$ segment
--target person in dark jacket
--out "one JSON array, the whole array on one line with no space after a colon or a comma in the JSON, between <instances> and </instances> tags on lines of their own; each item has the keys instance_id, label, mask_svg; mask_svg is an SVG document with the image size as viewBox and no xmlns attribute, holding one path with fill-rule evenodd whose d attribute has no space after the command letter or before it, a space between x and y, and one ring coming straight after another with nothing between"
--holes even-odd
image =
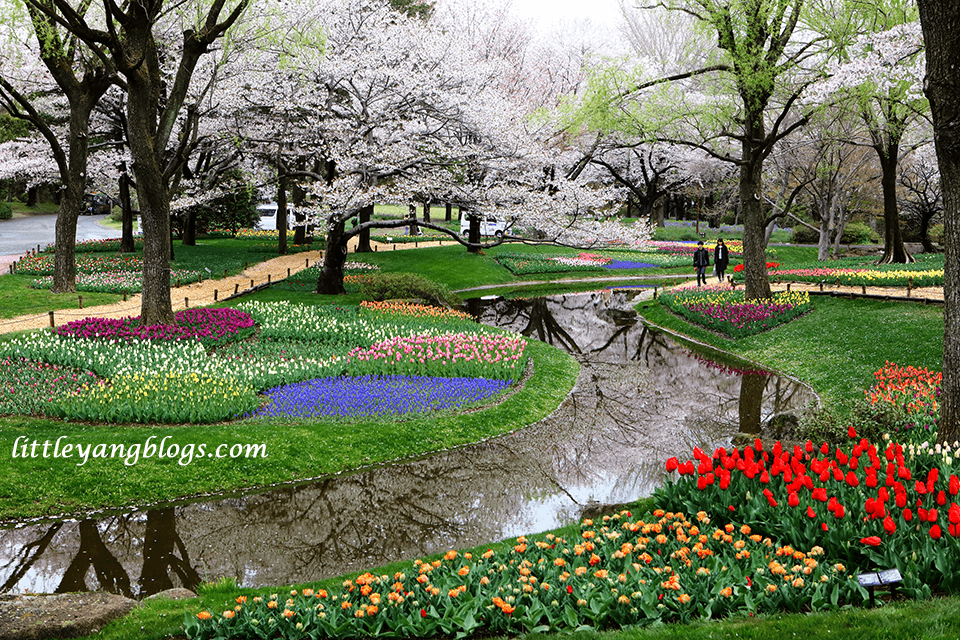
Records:
<instances>
[{"instance_id":1,"label":"person in dark jacket","mask_svg":"<svg viewBox=\"0 0 960 640\"><path fill-rule=\"evenodd\" d=\"M723 282L725 271L729 262L729 254L728 249L721 238L719 238L716 244L714 254L714 262L716 274L719 282Z\"/></svg>"},{"instance_id":2,"label":"person in dark jacket","mask_svg":"<svg viewBox=\"0 0 960 640\"><path fill-rule=\"evenodd\" d=\"M706 273L706 269L709 265L709 253L704 247L703 241L698 241L698 248L693 255L693 259L697 274L697 286L707 283Z\"/></svg>"}]
</instances>

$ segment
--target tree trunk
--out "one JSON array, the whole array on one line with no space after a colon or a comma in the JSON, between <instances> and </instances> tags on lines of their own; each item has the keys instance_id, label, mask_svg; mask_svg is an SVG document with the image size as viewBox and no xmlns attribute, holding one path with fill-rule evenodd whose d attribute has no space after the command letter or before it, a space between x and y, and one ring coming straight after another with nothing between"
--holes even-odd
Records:
<instances>
[{"instance_id":1,"label":"tree trunk","mask_svg":"<svg viewBox=\"0 0 960 640\"><path fill-rule=\"evenodd\" d=\"M431 222L431 204L429 200L425 200L422 205L422 217L425 222Z\"/></svg>"},{"instance_id":2,"label":"tree trunk","mask_svg":"<svg viewBox=\"0 0 960 640\"><path fill-rule=\"evenodd\" d=\"M326 245L321 272L318 278L316 293L330 295L339 295L346 292L343 284L344 272L344 266L347 255L347 239L344 232L344 223L340 222L331 226L327 234Z\"/></svg>"},{"instance_id":3,"label":"tree trunk","mask_svg":"<svg viewBox=\"0 0 960 640\"><path fill-rule=\"evenodd\" d=\"M956 71L960 66L960 3L937 0L917 0L926 47L927 69L924 91L930 103L934 127L934 136L944 200L944 244L945 248L943 368L938 443L952 443L960 439L960 78Z\"/></svg>"},{"instance_id":4,"label":"tree trunk","mask_svg":"<svg viewBox=\"0 0 960 640\"><path fill-rule=\"evenodd\" d=\"M276 199L277 203L276 228L278 231L278 255L284 255L288 252L287 241L287 228L288 224L287 199L287 181L286 177L279 177Z\"/></svg>"},{"instance_id":5,"label":"tree trunk","mask_svg":"<svg viewBox=\"0 0 960 640\"><path fill-rule=\"evenodd\" d=\"M192 207L183 214L183 227L182 244L186 246L196 246L196 223L197 213L196 208Z\"/></svg>"},{"instance_id":6,"label":"tree trunk","mask_svg":"<svg viewBox=\"0 0 960 640\"><path fill-rule=\"evenodd\" d=\"M121 164L121 174L118 183L120 204L122 213L121 219L122 223L120 253L133 253L135 250L135 243L133 233L133 214L130 195L130 177L127 171L126 161Z\"/></svg>"},{"instance_id":7,"label":"tree trunk","mask_svg":"<svg viewBox=\"0 0 960 640\"><path fill-rule=\"evenodd\" d=\"M369 228L365 228L360 231L358 238L357 253L368 253L372 252L372 247L370 243L370 232ZM359 223L362 224L370 221L374 211L374 205L369 205L362 208L358 214Z\"/></svg>"},{"instance_id":8,"label":"tree trunk","mask_svg":"<svg viewBox=\"0 0 960 640\"><path fill-rule=\"evenodd\" d=\"M54 275L51 291L55 293L68 293L76 291L76 266L75 253L77 224L79 212L82 205L83 190L77 187L82 187L82 180L79 184L67 185L63 193L55 225L56 238L55 242Z\"/></svg>"},{"instance_id":9,"label":"tree trunk","mask_svg":"<svg viewBox=\"0 0 960 640\"><path fill-rule=\"evenodd\" d=\"M462 207L460 207L461 216L468 215L469 225L468 238L469 244L467 248L467 253L481 253L480 244L481 240L480 231L481 219L477 216L469 215L467 211Z\"/></svg>"},{"instance_id":10,"label":"tree trunk","mask_svg":"<svg viewBox=\"0 0 960 640\"><path fill-rule=\"evenodd\" d=\"M420 231L419 227L416 222L416 217L417 213L416 206L411 204L412 205L408 205L408 209L409 217L411 221L409 225L409 235L414 236L420 235Z\"/></svg>"},{"instance_id":11,"label":"tree trunk","mask_svg":"<svg viewBox=\"0 0 960 640\"><path fill-rule=\"evenodd\" d=\"M450 203L446 203L445 208L445 221L450 222L452 221L452 204Z\"/></svg>"},{"instance_id":12,"label":"tree trunk","mask_svg":"<svg viewBox=\"0 0 960 640\"><path fill-rule=\"evenodd\" d=\"M754 141L762 141L765 137L762 110L747 117L742 148L742 163L740 170L739 197L743 211L743 259L745 283L745 296L746 300L771 298L771 291L766 267L765 242L765 213L761 202L762 184L762 153L754 147Z\"/></svg>"},{"instance_id":13,"label":"tree trunk","mask_svg":"<svg viewBox=\"0 0 960 640\"><path fill-rule=\"evenodd\" d=\"M883 264L888 263L910 263L915 261L904 247L899 218L896 187L896 180L899 146L897 142L887 141L884 150L878 149L882 173L881 181L884 205L884 252L879 262Z\"/></svg>"}]
</instances>

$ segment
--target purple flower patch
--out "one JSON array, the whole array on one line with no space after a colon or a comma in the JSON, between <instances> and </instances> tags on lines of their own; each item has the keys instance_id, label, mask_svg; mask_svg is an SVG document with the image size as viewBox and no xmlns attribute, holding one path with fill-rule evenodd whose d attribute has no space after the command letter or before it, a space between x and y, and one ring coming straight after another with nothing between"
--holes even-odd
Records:
<instances>
[{"instance_id":1,"label":"purple flower patch","mask_svg":"<svg viewBox=\"0 0 960 640\"><path fill-rule=\"evenodd\" d=\"M321 378L275 388L266 392L270 399L268 406L251 415L258 417L322 418L335 416L356 418L363 417L383 417L458 408L491 397L509 386L511 381L477 378L398 376L376 376Z\"/></svg>"},{"instance_id":2,"label":"purple flower patch","mask_svg":"<svg viewBox=\"0 0 960 640\"><path fill-rule=\"evenodd\" d=\"M175 315L176 325L138 325L135 318L114 319L90 317L63 325L53 330L57 335L129 342L136 340L156 340L169 341L189 339L199 339L205 342L216 342L226 338L236 337L243 332L254 329L254 321L248 313L234 309L226 308L211 309L199 308L182 310Z\"/></svg>"},{"instance_id":3,"label":"purple flower patch","mask_svg":"<svg viewBox=\"0 0 960 640\"><path fill-rule=\"evenodd\" d=\"M604 266L608 269L638 269L659 266L657 265L641 262L621 261L617 260L613 261Z\"/></svg>"}]
</instances>

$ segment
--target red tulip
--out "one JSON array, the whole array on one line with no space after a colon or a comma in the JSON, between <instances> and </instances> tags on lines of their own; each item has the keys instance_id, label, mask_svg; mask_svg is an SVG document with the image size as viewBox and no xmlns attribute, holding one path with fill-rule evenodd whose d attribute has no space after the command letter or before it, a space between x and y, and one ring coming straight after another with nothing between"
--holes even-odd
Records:
<instances>
[{"instance_id":1,"label":"red tulip","mask_svg":"<svg viewBox=\"0 0 960 640\"><path fill-rule=\"evenodd\" d=\"M680 463L676 457L669 457L666 462L666 470L669 472L676 471L680 467Z\"/></svg>"},{"instance_id":2,"label":"red tulip","mask_svg":"<svg viewBox=\"0 0 960 640\"><path fill-rule=\"evenodd\" d=\"M930 528L929 533L930 537L935 540L939 540L942 534L941 530L939 526L935 524Z\"/></svg>"},{"instance_id":3,"label":"red tulip","mask_svg":"<svg viewBox=\"0 0 960 640\"><path fill-rule=\"evenodd\" d=\"M960 523L960 506L956 503L951 503L948 513L948 518L950 523L955 525Z\"/></svg>"},{"instance_id":4,"label":"red tulip","mask_svg":"<svg viewBox=\"0 0 960 640\"><path fill-rule=\"evenodd\" d=\"M931 522L936 522L938 514L936 509L931 509L927 511L928 517L928 521Z\"/></svg>"},{"instance_id":5,"label":"red tulip","mask_svg":"<svg viewBox=\"0 0 960 640\"><path fill-rule=\"evenodd\" d=\"M878 536L868 536L870 537L861 538L861 543L870 546L879 546L882 541Z\"/></svg>"},{"instance_id":6,"label":"red tulip","mask_svg":"<svg viewBox=\"0 0 960 640\"><path fill-rule=\"evenodd\" d=\"M946 496L945 492L942 490L938 492L936 500L938 505L941 506L945 505L946 501Z\"/></svg>"},{"instance_id":7,"label":"red tulip","mask_svg":"<svg viewBox=\"0 0 960 640\"><path fill-rule=\"evenodd\" d=\"M907 508L903 510L903 516L905 520L905 521L910 522L912 519L912 513L911 509Z\"/></svg>"},{"instance_id":8,"label":"red tulip","mask_svg":"<svg viewBox=\"0 0 960 640\"><path fill-rule=\"evenodd\" d=\"M884 519L883 524L884 529L887 535L893 536L896 531L896 525L892 518L891 519L889 516Z\"/></svg>"},{"instance_id":9,"label":"red tulip","mask_svg":"<svg viewBox=\"0 0 960 640\"><path fill-rule=\"evenodd\" d=\"M572 594L573 593L573 589L572 585L567 585L567 592L568 594Z\"/></svg>"},{"instance_id":10,"label":"red tulip","mask_svg":"<svg viewBox=\"0 0 960 640\"><path fill-rule=\"evenodd\" d=\"M845 480L848 485L852 487L856 487L859 486L859 481L857 477L853 472L854 471L849 471L846 475Z\"/></svg>"},{"instance_id":11,"label":"red tulip","mask_svg":"<svg viewBox=\"0 0 960 640\"><path fill-rule=\"evenodd\" d=\"M788 506L796 508L799 504L799 498L797 492L791 492L788 496Z\"/></svg>"},{"instance_id":12,"label":"red tulip","mask_svg":"<svg viewBox=\"0 0 960 640\"><path fill-rule=\"evenodd\" d=\"M812 494L812 498L817 501L826 502L828 499L825 487L818 487L813 490Z\"/></svg>"},{"instance_id":13,"label":"red tulip","mask_svg":"<svg viewBox=\"0 0 960 640\"><path fill-rule=\"evenodd\" d=\"M848 431L848 437L854 440L857 436L856 432L853 426L849 426Z\"/></svg>"},{"instance_id":14,"label":"red tulip","mask_svg":"<svg viewBox=\"0 0 960 640\"><path fill-rule=\"evenodd\" d=\"M948 486L950 494L953 496L957 495L958 492L960 492L960 481L955 474L951 474Z\"/></svg>"},{"instance_id":15,"label":"red tulip","mask_svg":"<svg viewBox=\"0 0 960 640\"><path fill-rule=\"evenodd\" d=\"M811 506L808 506L807 511L807 516L812 519L816 518L816 514Z\"/></svg>"},{"instance_id":16,"label":"red tulip","mask_svg":"<svg viewBox=\"0 0 960 640\"><path fill-rule=\"evenodd\" d=\"M824 522L825 523L821 523L821 529L825 532L827 532L829 529L828 525Z\"/></svg>"}]
</instances>

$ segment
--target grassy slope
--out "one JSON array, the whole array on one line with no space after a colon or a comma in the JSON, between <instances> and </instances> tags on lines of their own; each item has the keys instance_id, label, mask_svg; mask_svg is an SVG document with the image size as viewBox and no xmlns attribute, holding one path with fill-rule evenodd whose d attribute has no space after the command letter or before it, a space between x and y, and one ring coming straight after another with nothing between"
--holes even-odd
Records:
<instances>
[{"instance_id":1,"label":"grassy slope","mask_svg":"<svg viewBox=\"0 0 960 640\"><path fill-rule=\"evenodd\" d=\"M870 300L852 300L823 296L812 296L812 312L776 329L737 340L728 340L670 314L663 306L653 302L640 305L640 313L651 322L792 375L811 384L830 406L862 397L862 392L874 382L873 373L888 361L940 370L942 366L943 310L940 306Z\"/></svg>"}]
</instances>

